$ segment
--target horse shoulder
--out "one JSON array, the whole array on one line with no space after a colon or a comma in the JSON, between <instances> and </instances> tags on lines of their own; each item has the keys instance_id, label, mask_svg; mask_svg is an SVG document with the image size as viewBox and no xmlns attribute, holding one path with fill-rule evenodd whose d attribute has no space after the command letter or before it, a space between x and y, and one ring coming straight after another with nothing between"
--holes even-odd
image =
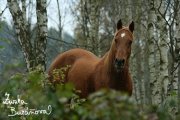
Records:
<instances>
[{"instance_id":1,"label":"horse shoulder","mask_svg":"<svg viewBox=\"0 0 180 120\"><path fill-rule=\"evenodd\" d=\"M73 83L74 84L76 89L79 90L81 90L81 95L79 96L86 96L90 93L94 92L94 84L93 80L92 75L94 68L94 62L97 60L93 59L88 59L88 57L83 57L79 59L73 64L73 65L70 69L69 73L68 74L68 81Z\"/></svg>"},{"instance_id":2,"label":"horse shoulder","mask_svg":"<svg viewBox=\"0 0 180 120\"><path fill-rule=\"evenodd\" d=\"M109 78L107 71L104 65L103 64L103 60L101 60L103 59L99 60L98 64L97 62L94 68L94 70L92 74L93 78L92 76L94 84L94 88L96 91L102 88L108 88L108 84Z\"/></svg>"}]
</instances>

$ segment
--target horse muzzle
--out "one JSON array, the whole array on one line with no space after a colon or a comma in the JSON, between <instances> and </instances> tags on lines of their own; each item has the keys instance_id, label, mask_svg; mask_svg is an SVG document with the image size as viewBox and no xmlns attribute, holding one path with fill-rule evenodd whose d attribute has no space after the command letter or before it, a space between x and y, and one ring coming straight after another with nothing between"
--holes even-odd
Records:
<instances>
[{"instance_id":1,"label":"horse muzzle","mask_svg":"<svg viewBox=\"0 0 180 120\"><path fill-rule=\"evenodd\" d=\"M125 59L115 59L115 67L118 72L122 70L123 70L123 69L125 65Z\"/></svg>"}]
</instances>

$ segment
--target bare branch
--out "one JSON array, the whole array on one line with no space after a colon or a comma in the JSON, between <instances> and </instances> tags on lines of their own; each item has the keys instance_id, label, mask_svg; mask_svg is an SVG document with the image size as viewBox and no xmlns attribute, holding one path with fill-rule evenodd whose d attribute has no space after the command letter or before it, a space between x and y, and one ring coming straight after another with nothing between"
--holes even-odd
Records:
<instances>
[{"instance_id":1,"label":"bare branch","mask_svg":"<svg viewBox=\"0 0 180 120\"><path fill-rule=\"evenodd\" d=\"M7 4L6 6L2 11L0 14L1 17L5 11L8 7Z\"/></svg>"},{"instance_id":2,"label":"bare branch","mask_svg":"<svg viewBox=\"0 0 180 120\"><path fill-rule=\"evenodd\" d=\"M64 41L57 38L55 38L51 36L47 36L47 38L54 40L59 41L67 45L71 45L77 47L81 47L86 48L84 47L92 48L94 47L87 45L81 45L77 44ZM74 41L75 41L75 40L74 39Z\"/></svg>"}]
</instances>

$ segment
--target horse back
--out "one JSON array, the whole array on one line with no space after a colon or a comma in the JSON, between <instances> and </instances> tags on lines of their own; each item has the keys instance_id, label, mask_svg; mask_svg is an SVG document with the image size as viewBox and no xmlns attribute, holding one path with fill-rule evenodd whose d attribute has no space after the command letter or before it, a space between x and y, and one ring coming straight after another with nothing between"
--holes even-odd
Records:
<instances>
[{"instance_id":1,"label":"horse back","mask_svg":"<svg viewBox=\"0 0 180 120\"><path fill-rule=\"evenodd\" d=\"M70 80L72 77L72 81L74 80L74 76L72 76L70 75L75 73L73 72L77 72L79 73L75 75L81 77L81 75L79 75L85 72L87 77L89 75L87 75L89 72L90 74L93 69L94 64L98 61L99 58L97 57L92 53L88 51L81 49L74 49L70 50L58 55L55 59L50 66L49 70L48 72L50 81L52 81L53 77L53 70L62 68L68 66L70 66L70 68L65 71L65 76L66 82ZM56 81L60 81L60 79ZM81 69L82 68L84 69Z\"/></svg>"}]
</instances>

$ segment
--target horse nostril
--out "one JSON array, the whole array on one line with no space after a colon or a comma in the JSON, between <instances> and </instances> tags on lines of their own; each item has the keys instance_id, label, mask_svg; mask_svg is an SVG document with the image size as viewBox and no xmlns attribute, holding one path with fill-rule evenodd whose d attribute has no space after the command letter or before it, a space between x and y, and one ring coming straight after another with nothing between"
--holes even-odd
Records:
<instances>
[{"instance_id":1,"label":"horse nostril","mask_svg":"<svg viewBox=\"0 0 180 120\"><path fill-rule=\"evenodd\" d=\"M116 63L118 63L118 59L116 57L115 62Z\"/></svg>"},{"instance_id":2,"label":"horse nostril","mask_svg":"<svg viewBox=\"0 0 180 120\"><path fill-rule=\"evenodd\" d=\"M125 61L123 58L121 61L122 66L123 64L124 66Z\"/></svg>"}]
</instances>

